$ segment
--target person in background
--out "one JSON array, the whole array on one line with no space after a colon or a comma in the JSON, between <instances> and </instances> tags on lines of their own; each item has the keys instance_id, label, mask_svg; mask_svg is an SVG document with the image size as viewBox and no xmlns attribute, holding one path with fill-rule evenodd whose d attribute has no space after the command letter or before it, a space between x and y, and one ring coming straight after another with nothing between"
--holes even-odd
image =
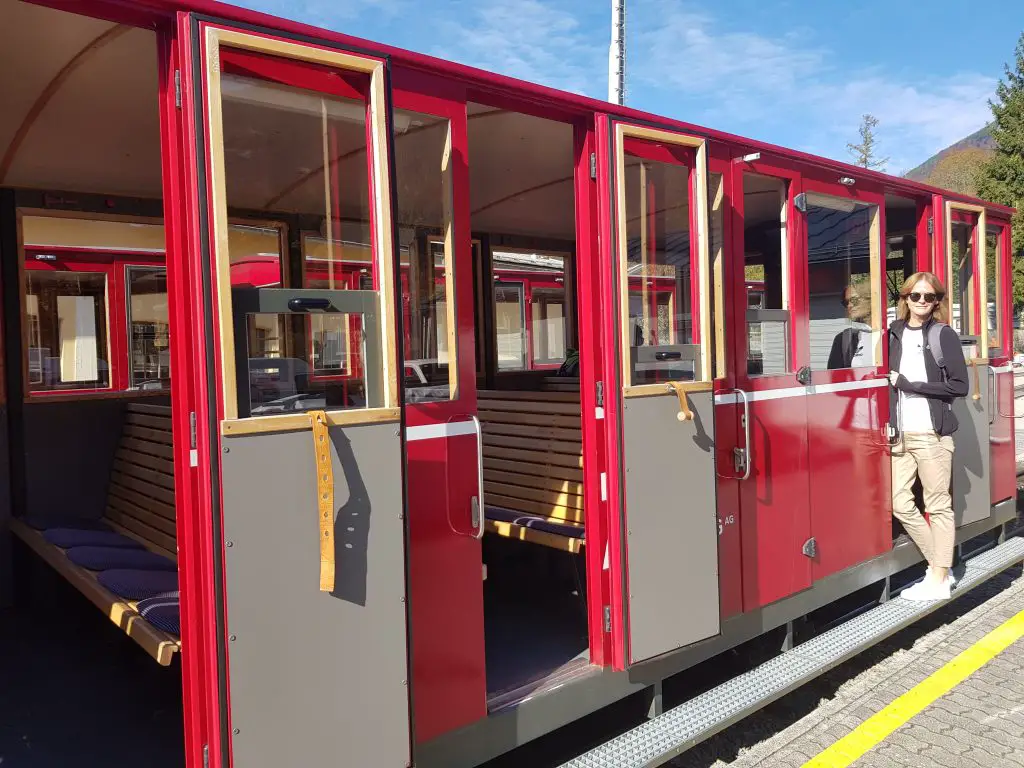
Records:
<instances>
[{"instance_id":1,"label":"person in background","mask_svg":"<svg viewBox=\"0 0 1024 768\"><path fill-rule=\"evenodd\" d=\"M862 297L854 286L850 285L844 290L841 302L850 321L850 325L834 337L827 364L828 369L837 369L867 366L873 363L871 351L868 345L871 338L870 314L871 310L871 303L869 298Z\"/></svg>"},{"instance_id":2,"label":"person in background","mask_svg":"<svg viewBox=\"0 0 1024 768\"><path fill-rule=\"evenodd\" d=\"M937 276L929 272L918 272L908 278L901 288L896 319L889 328L889 352L890 384L897 390L901 441L892 451L893 512L929 563L925 579L901 593L904 598L917 601L948 599L954 582L950 572L955 540L955 526L950 488L954 443L952 437L958 426L952 407L955 400L968 394L968 373L959 337L947 323L949 311L943 301L947 292ZM911 487L918 476L922 482L924 504L929 513L928 522L916 507Z\"/></svg>"}]
</instances>

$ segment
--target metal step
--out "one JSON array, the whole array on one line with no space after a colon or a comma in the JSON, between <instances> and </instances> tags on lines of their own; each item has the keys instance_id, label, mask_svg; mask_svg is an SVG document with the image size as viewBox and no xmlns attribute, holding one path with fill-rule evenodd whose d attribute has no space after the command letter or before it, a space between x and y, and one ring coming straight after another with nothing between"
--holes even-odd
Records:
<instances>
[{"instance_id":1,"label":"metal step","mask_svg":"<svg viewBox=\"0 0 1024 768\"><path fill-rule=\"evenodd\" d=\"M563 768L648 768L660 765L902 629L942 606L944 602L922 603L894 599L774 658L750 671L696 697L564 764ZM1012 538L994 548L966 561L966 573L952 594L955 598L1024 559L1024 538Z\"/></svg>"}]
</instances>

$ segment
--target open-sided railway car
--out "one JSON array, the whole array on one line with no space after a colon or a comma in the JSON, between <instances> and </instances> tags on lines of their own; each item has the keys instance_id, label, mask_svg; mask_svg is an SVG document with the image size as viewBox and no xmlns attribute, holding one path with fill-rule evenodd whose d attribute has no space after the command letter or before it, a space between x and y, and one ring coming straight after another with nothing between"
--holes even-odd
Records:
<instances>
[{"instance_id":1,"label":"open-sided railway car","mask_svg":"<svg viewBox=\"0 0 1024 768\"><path fill-rule=\"evenodd\" d=\"M960 542L990 544L984 571L969 572L962 588L1024 556L1002 533L1015 514L1009 209L816 157L203 0L0 0L0 278L3 307L3 449L10 468L0 504L0 597L31 586L37 612L52 604L42 588L80 591L171 675L182 675L181 750L186 766L475 766L637 693L660 703L665 680L683 680L695 664L869 587L883 603L920 555L892 524L885 327L904 276L925 268L941 274L972 365L971 394L960 403L953 487ZM832 339L852 327L869 339L855 368L829 368ZM111 765L132 721L112 708L106 740ZM76 708L47 712L72 734ZM68 626L62 658L74 658L79 628Z\"/></svg>"}]
</instances>

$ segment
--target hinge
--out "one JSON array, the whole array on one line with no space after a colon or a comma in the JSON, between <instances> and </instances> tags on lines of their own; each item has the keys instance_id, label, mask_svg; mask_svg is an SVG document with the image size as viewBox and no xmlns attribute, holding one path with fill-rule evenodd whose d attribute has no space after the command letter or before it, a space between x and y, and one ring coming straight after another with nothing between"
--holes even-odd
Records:
<instances>
[{"instance_id":1,"label":"hinge","mask_svg":"<svg viewBox=\"0 0 1024 768\"><path fill-rule=\"evenodd\" d=\"M205 744L203 746L203 768L209 768L209 746Z\"/></svg>"},{"instance_id":2,"label":"hinge","mask_svg":"<svg viewBox=\"0 0 1024 768\"><path fill-rule=\"evenodd\" d=\"M605 633L611 633L611 609L609 605L605 605L603 608L603 624Z\"/></svg>"},{"instance_id":3,"label":"hinge","mask_svg":"<svg viewBox=\"0 0 1024 768\"><path fill-rule=\"evenodd\" d=\"M175 98L175 106L180 109L182 105L181 78L180 70L175 70L174 76Z\"/></svg>"},{"instance_id":4,"label":"hinge","mask_svg":"<svg viewBox=\"0 0 1024 768\"><path fill-rule=\"evenodd\" d=\"M196 413L192 410L189 415L189 434L190 456L190 467L198 467L197 437L197 428Z\"/></svg>"},{"instance_id":5,"label":"hinge","mask_svg":"<svg viewBox=\"0 0 1024 768\"><path fill-rule=\"evenodd\" d=\"M600 496L602 501L607 501L607 473L603 471L600 475Z\"/></svg>"},{"instance_id":6,"label":"hinge","mask_svg":"<svg viewBox=\"0 0 1024 768\"><path fill-rule=\"evenodd\" d=\"M800 193L795 196L794 201L794 206L796 210L802 213L806 213L807 209L806 194L804 193Z\"/></svg>"},{"instance_id":7,"label":"hinge","mask_svg":"<svg viewBox=\"0 0 1024 768\"><path fill-rule=\"evenodd\" d=\"M592 180L596 180L597 174L596 153L591 152L589 157L590 177Z\"/></svg>"},{"instance_id":8,"label":"hinge","mask_svg":"<svg viewBox=\"0 0 1024 768\"><path fill-rule=\"evenodd\" d=\"M815 538L811 536L803 545L802 550L802 554L812 559L817 557L817 547Z\"/></svg>"},{"instance_id":9,"label":"hinge","mask_svg":"<svg viewBox=\"0 0 1024 768\"><path fill-rule=\"evenodd\" d=\"M597 407L604 407L604 388L603 381L597 381L595 386L596 388L596 398L595 403Z\"/></svg>"},{"instance_id":10,"label":"hinge","mask_svg":"<svg viewBox=\"0 0 1024 768\"><path fill-rule=\"evenodd\" d=\"M928 234L934 234L934 218L929 217L927 224L927 230Z\"/></svg>"}]
</instances>

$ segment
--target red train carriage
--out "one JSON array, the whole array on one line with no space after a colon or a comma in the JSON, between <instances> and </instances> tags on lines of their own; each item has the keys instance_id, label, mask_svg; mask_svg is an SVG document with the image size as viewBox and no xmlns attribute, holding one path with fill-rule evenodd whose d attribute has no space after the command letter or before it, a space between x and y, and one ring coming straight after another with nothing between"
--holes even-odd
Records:
<instances>
[{"instance_id":1,"label":"red train carriage","mask_svg":"<svg viewBox=\"0 0 1024 768\"><path fill-rule=\"evenodd\" d=\"M924 268L941 274L973 367L971 395L959 405L954 494L968 587L1024 556L1019 540L1001 540L1015 514L1009 209L897 178L203 0L0 2L0 273L4 326L3 439L10 466L0 511L0 545L25 554L0 580L20 588L41 561L102 610L183 687L181 760L188 766L475 766L639 692L655 702L700 661L799 620L856 593L882 603L921 568L919 554L891 523L886 327L903 277ZM665 725L655 754L664 757L816 672L787 659L778 657L787 681L686 733ZM851 326L868 335L867 358L844 370L828 366L831 340ZM108 750L133 729L111 702ZM874 631L823 656L822 669L884 631ZM920 612L879 623L888 632ZM72 709L53 714L74 733ZM851 311L850 290L866 300Z\"/></svg>"}]
</instances>

